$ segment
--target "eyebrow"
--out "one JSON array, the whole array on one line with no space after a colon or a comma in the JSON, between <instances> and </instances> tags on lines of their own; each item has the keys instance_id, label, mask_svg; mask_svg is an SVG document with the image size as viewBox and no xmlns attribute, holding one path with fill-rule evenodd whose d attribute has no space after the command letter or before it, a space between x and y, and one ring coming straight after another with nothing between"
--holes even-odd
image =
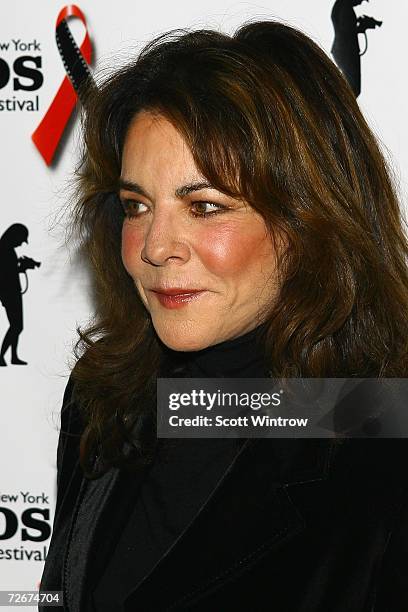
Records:
<instances>
[{"instance_id":1,"label":"eyebrow","mask_svg":"<svg viewBox=\"0 0 408 612\"><path fill-rule=\"evenodd\" d=\"M198 191L204 189L210 189L217 190L211 184L206 181L202 181L198 182L194 182L183 185L177 188L174 193L177 198L182 198L193 192ZM134 192L139 194L145 197L150 199L148 194L145 191L139 184L135 182L122 179L119 179L119 188L125 190Z\"/></svg>"}]
</instances>

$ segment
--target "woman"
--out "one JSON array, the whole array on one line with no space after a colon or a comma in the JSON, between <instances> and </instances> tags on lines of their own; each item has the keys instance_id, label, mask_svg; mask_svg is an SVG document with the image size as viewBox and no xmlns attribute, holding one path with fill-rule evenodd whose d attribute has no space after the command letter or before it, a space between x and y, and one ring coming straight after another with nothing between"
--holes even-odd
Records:
<instances>
[{"instance_id":1,"label":"woman","mask_svg":"<svg viewBox=\"0 0 408 612\"><path fill-rule=\"evenodd\" d=\"M85 146L74 218L95 271L97 315L93 326L80 332L79 354L64 396L58 454L58 493L53 535L42 581L42 590L63 590L65 610L268 610L314 612L407 610L408 596L404 572L407 567L407 481L404 468L408 453L406 440L344 440L342 444L319 439L213 439L157 440L155 429L156 377L404 377L407 372L407 249L398 204L384 161L350 89L337 69L312 41L294 29L272 21L243 25L232 37L211 31L172 32L147 45L135 62L118 71L89 99L85 121Z\"/></svg>"}]
</instances>

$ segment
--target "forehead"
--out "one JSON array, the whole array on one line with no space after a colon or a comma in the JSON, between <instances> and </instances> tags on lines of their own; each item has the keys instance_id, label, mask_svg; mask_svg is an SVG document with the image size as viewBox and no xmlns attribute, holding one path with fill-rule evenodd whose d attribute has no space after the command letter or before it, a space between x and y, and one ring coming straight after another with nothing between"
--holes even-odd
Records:
<instances>
[{"instance_id":1,"label":"forehead","mask_svg":"<svg viewBox=\"0 0 408 612\"><path fill-rule=\"evenodd\" d=\"M197 163L195 160L189 145L179 129L168 119L157 111L140 111L132 120L126 133L121 162L121 181L136 183L152 194L161 190L165 191L169 189L173 192L182 186L199 183L208 183L219 192L231 197L241 200L245 199L240 185L239 176L240 172L234 167L231 173L222 162L223 157L214 152L218 149L211 146L195 145ZM205 162L201 164L201 156Z\"/></svg>"},{"instance_id":2,"label":"forehead","mask_svg":"<svg viewBox=\"0 0 408 612\"><path fill-rule=\"evenodd\" d=\"M126 140L142 136L146 137L147 136L152 137L152 135L158 138L163 137L171 138L173 141L178 134L178 133L172 123L163 115L156 112L145 110L147 111L141 111L135 115L130 124L127 133Z\"/></svg>"},{"instance_id":3,"label":"forehead","mask_svg":"<svg viewBox=\"0 0 408 612\"><path fill-rule=\"evenodd\" d=\"M132 121L126 135L122 157L122 169L121 176L125 179L134 179L136 172L140 180L141 175L155 175L160 174L162 179L164 175L173 176L189 176L190 178L202 176L198 171L189 147L180 133L163 115L142 110Z\"/></svg>"}]
</instances>

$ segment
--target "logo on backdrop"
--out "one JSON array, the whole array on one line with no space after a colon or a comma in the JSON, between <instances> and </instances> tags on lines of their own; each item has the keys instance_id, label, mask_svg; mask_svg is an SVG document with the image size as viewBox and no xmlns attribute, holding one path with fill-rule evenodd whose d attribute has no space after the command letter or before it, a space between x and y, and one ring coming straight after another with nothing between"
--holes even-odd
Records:
<instances>
[{"instance_id":1,"label":"logo on backdrop","mask_svg":"<svg viewBox=\"0 0 408 612\"><path fill-rule=\"evenodd\" d=\"M32 139L47 165L51 164L66 126L73 111L78 97L85 103L86 92L95 85L89 67L92 55L92 45L88 34L85 16L77 5L68 5L63 8L58 15L56 25L56 43L67 74L57 92L43 119L32 135ZM85 37L80 47L78 47L68 27L67 20L74 17L80 19L85 27Z\"/></svg>"},{"instance_id":2,"label":"logo on backdrop","mask_svg":"<svg viewBox=\"0 0 408 612\"><path fill-rule=\"evenodd\" d=\"M7 366L5 355L10 347L11 357L10 363L14 365L27 365L27 362L19 358L17 350L20 335L23 330L23 304L22 295L28 290L28 283L27 270L37 268L42 264L26 256L18 257L15 251L23 242L28 243L28 230L26 226L16 222L10 226L0 238L0 301L6 312L9 327L1 343L0 356L0 366ZM22 292L20 280L20 274L25 274L26 286Z\"/></svg>"},{"instance_id":3,"label":"logo on backdrop","mask_svg":"<svg viewBox=\"0 0 408 612\"><path fill-rule=\"evenodd\" d=\"M67 74L43 118L31 137L47 165L51 163L70 117L75 107L78 96L84 103L85 91L94 84L89 67L92 57L92 47L84 14L77 5L67 5L58 14L55 34L57 46ZM42 66L41 43L35 38L31 40L23 40L18 37L7 40L0 39L0 92L5 92L7 97L0 98L0 112L33 111L40 111L40 98L39 91L44 82ZM67 22L68 18L79 18L85 27L85 36L79 48L69 29Z\"/></svg>"},{"instance_id":4,"label":"logo on backdrop","mask_svg":"<svg viewBox=\"0 0 408 612\"><path fill-rule=\"evenodd\" d=\"M41 43L36 39L29 41L16 38L8 40L0 40L0 89L2 94L6 93L6 97L0 99L0 112L39 111L39 96L36 92L42 87L44 80L42 68Z\"/></svg>"},{"instance_id":5,"label":"logo on backdrop","mask_svg":"<svg viewBox=\"0 0 408 612\"><path fill-rule=\"evenodd\" d=\"M368 46L367 30L372 29L382 25L382 22L366 15L357 17L354 11L354 7L359 5L365 0L336 0L332 10L331 17L335 32L335 37L331 51L336 63L343 73L357 97L361 92L361 56L366 53ZM365 39L365 48L361 53L358 36L359 34L363 34Z\"/></svg>"},{"instance_id":6,"label":"logo on backdrop","mask_svg":"<svg viewBox=\"0 0 408 612\"><path fill-rule=\"evenodd\" d=\"M0 523L5 526L0 531L0 560L29 561L37 561L44 562L47 552L46 542L50 538L51 530L49 495L44 494L33 494L29 491L16 491L10 493L0 492ZM7 548L3 548L3 544L7 544Z\"/></svg>"}]
</instances>

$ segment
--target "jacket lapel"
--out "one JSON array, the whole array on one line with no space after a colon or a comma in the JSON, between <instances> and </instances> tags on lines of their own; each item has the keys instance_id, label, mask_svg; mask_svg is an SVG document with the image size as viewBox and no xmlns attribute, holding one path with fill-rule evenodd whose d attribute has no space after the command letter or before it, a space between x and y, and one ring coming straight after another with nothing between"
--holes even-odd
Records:
<instances>
[{"instance_id":1,"label":"jacket lapel","mask_svg":"<svg viewBox=\"0 0 408 612\"><path fill-rule=\"evenodd\" d=\"M180 536L161 558L153 569L136 587L126 601L125 610L143 609L144 611L181 609L204 591L208 592L235 574L243 571L263 555L303 529L306 524L301 513L291 499L290 490L293 485L314 482L326 478L329 468L332 444L326 440L276 439L247 440L226 471L223 477L194 518Z\"/></svg>"},{"instance_id":2,"label":"jacket lapel","mask_svg":"<svg viewBox=\"0 0 408 612\"><path fill-rule=\"evenodd\" d=\"M277 439L250 439L243 444L227 467L216 485L209 493L196 514L180 535L164 553L150 572L140 581L126 601L129 610L138 609L148 610L171 609L203 590L208 590L234 573L242 570L285 539L302 530L305 521L289 496L291 484L312 482L325 478L328 472L331 445L327 440ZM67 539L63 571L63 591L68 594L68 609L72 612L88 610L90 593L105 564L135 501L146 472L145 467L136 474L112 469L99 479L92 481L83 480ZM197 551L196 559L191 559L191 550ZM117 499L126 501L118 506Z\"/></svg>"},{"instance_id":3,"label":"jacket lapel","mask_svg":"<svg viewBox=\"0 0 408 612\"><path fill-rule=\"evenodd\" d=\"M137 498L142 482L148 470L143 466L137 473L114 469L110 470L100 478L92 481L83 480L69 531L64 530L67 543L62 570L63 580L63 592L69 596L66 602L69 612L82 612L91 607L89 599L96 582L103 570L114 546ZM246 448L248 441L237 452L227 466L214 488L210 491L190 524L201 511L232 469L237 458ZM175 543L173 543L164 553L161 558L167 555Z\"/></svg>"}]
</instances>

